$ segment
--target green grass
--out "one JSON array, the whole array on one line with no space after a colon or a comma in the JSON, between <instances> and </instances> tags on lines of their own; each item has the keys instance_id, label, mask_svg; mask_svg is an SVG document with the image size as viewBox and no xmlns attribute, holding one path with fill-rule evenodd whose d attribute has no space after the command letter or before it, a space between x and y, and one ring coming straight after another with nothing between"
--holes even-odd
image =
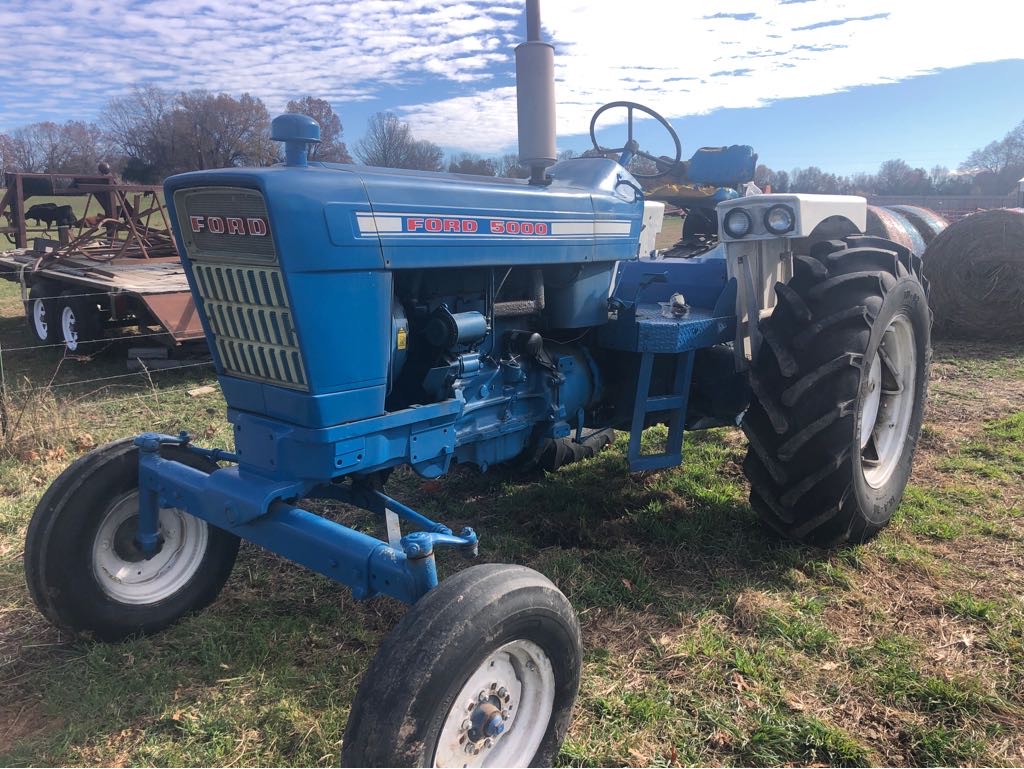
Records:
<instances>
[{"instance_id":1,"label":"green grass","mask_svg":"<svg viewBox=\"0 0 1024 769\"><path fill-rule=\"evenodd\" d=\"M945 438L953 421L938 402L932 409L915 477L892 526L871 543L825 552L780 541L756 523L740 468L746 447L738 430L723 429L688 435L683 469L631 476L626 470L624 436L604 454L553 474L457 471L435 483L399 471L388 484L392 494L455 527L472 524L481 535L481 559L522 563L545 572L569 596L580 615L585 643L581 694L559 762L563 765L888 765L1019 764L1024 758L1024 628L1019 556L1024 527L1019 454L1024 426L1022 412L987 413L953 442ZM187 426L207 445L231 447L219 392L192 398L186 390L214 380L206 369L85 382L126 373L118 351L86 364L43 353L5 353L9 389L42 388L9 404L24 417L19 431L0 447L0 765L335 765L354 692L380 642L405 610L388 599L357 603L344 588L246 545L225 590L213 607L156 636L115 645L73 641L55 631L32 606L24 585L20 554L27 520L48 483L75 457L95 444L152 428L170 433ZM1008 346L975 352L940 346L941 386L951 402L968 404L980 381L1024 382L1024 354ZM29 344L14 286L0 281L0 339L7 348ZM466 566L460 557L441 558L442 574ZM649 446L665 438L663 428L645 434ZM344 513L369 531L373 520Z\"/></svg>"}]
</instances>

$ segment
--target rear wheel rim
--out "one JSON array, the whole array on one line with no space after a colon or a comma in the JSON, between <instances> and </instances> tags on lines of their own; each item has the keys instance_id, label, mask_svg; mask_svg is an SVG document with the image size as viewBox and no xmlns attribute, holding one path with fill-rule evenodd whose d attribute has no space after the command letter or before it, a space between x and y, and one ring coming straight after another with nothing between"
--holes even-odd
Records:
<instances>
[{"instance_id":1,"label":"rear wheel rim","mask_svg":"<svg viewBox=\"0 0 1024 769\"><path fill-rule=\"evenodd\" d=\"M908 316L900 313L891 320L884 333L869 368L865 392L862 396L858 423L862 473L869 486L879 489L889 481L903 456L915 406L917 369L917 352L913 324Z\"/></svg>"},{"instance_id":2,"label":"rear wheel rim","mask_svg":"<svg viewBox=\"0 0 1024 769\"><path fill-rule=\"evenodd\" d=\"M504 645L488 656L471 675L456 697L443 723L432 764L436 767L508 767L529 765L540 748L552 717L555 697L555 678L552 663L541 647L526 639L518 639ZM488 726L501 725L502 732L495 734Z\"/></svg>"},{"instance_id":3,"label":"rear wheel rim","mask_svg":"<svg viewBox=\"0 0 1024 769\"><path fill-rule=\"evenodd\" d=\"M72 351L76 350L78 346L78 340L77 323L75 313L72 307L68 306L63 306L61 313L61 328L64 341L68 349Z\"/></svg>"},{"instance_id":4,"label":"rear wheel rim","mask_svg":"<svg viewBox=\"0 0 1024 769\"><path fill-rule=\"evenodd\" d=\"M42 298L37 298L32 301L31 311L34 331L39 339L45 341L49 338L48 333L49 331L46 316L46 304Z\"/></svg>"},{"instance_id":5,"label":"rear wheel rim","mask_svg":"<svg viewBox=\"0 0 1024 769\"><path fill-rule=\"evenodd\" d=\"M92 557L93 574L103 594L120 603L135 605L150 605L169 598L181 590L197 573L205 556L209 537L208 525L204 522L176 508L160 508L159 513L159 531L162 543L157 552L147 560L138 552L133 550L130 540L137 527L139 500L138 490L133 490L113 502L102 519L93 542Z\"/></svg>"}]
</instances>

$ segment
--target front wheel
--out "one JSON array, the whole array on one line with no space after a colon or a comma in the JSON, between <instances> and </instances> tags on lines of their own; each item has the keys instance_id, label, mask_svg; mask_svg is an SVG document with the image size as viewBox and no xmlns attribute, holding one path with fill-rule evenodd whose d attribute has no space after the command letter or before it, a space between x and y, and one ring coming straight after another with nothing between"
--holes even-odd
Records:
<instances>
[{"instance_id":1,"label":"front wheel","mask_svg":"<svg viewBox=\"0 0 1024 769\"><path fill-rule=\"evenodd\" d=\"M420 600L389 635L364 676L351 710L341 758L344 766L522 767L552 765L564 739L579 686L581 666L580 630L574 611L565 597L545 576L521 566L486 564L469 568L447 579Z\"/></svg>"},{"instance_id":2,"label":"front wheel","mask_svg":"<svg viewBox=\"0 0 1024 769\"><path fill-rule=\"evenodd\" d=\"M108 642L157 631L213 602L231 573L240 539L176 508L161 508L158 515L161 542L156 553L146 557L135 544L138 516L138 451L130 438L97 448L71 465L52 483L36 507L27 532L24 561L26 577L31 596L42 613L57 626L76 634L88 633ZM216 465L178 446L163 446L161 455L206 472L217 470Z\"/></svg>"},{"instance_id":3,"label":"front wheel","mask_svg":"<svg viewBox=\"0 0 1024 769\"><path fill-rule=\"evenodd\" d=\"M765 523L789 538L824 546L866 541L890 521L908 482L922 422L927 391L931 318L920 260L903 246L880 238L855 236L816 244L809 256L795 256L793 280L777 287L778 302L774 313L760 324L764 340L749 373L754 398L742 425L750 443L744 468L751 485L751 505Z\"/></svg>"}]
</instances>

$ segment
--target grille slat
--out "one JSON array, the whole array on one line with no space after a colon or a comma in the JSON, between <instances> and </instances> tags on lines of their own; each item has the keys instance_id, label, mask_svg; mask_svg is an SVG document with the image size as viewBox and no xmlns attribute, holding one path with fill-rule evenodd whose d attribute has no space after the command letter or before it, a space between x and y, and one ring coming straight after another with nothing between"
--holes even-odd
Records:
<instances>
[{"instance_id":1,"label":"grille slat","mask_svg":"<svg viewBox=\"0 0 1024 769\"><path fill-rule=\"evenodd\" d=\"M179 220L206 318L222 365L227 374L308 391L308 384L283 278L271 237L217 236L205 230L197 233L190 229L190 215L229 217L252 217L260 221L268 221L265 203L258 192L242 189L215 188L179 190L175 197Z\"/></svg>"}]
</instances>

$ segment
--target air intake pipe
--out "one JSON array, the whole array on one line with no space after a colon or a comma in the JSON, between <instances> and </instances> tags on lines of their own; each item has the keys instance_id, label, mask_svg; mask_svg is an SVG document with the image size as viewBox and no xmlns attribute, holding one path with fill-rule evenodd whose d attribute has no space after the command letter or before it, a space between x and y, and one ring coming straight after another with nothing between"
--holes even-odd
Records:
<instances>
[{"instance_id":1,"label":"air intake pipe","mask_svg":"<svg viewBox=\"0 0 1024 769\"><path fill-rule=\"evenodd\" d=\"M541 30L539 0L527 0L527 41L516 47L517 110L518 114L519 154L520 163L530 169L530 183L540 185L546 184L550 181L545 172L546 168L554 163L556 158L556 142L553 45L541 40Z\"/></svg>"}]
</instances>

